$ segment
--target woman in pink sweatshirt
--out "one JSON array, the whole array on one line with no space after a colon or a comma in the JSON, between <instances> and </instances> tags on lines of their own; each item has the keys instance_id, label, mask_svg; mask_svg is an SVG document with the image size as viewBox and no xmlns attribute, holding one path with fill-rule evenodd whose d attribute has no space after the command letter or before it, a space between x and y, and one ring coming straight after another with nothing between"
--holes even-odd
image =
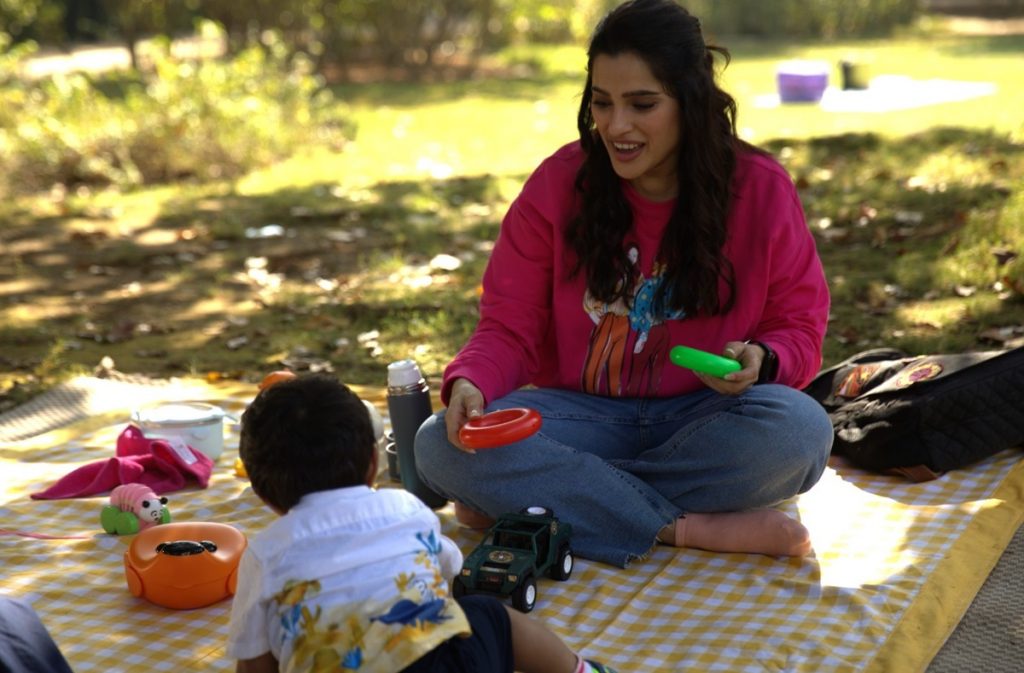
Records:
<instances>
[{"instance_id":1,"label":"woman in pink sweatshirt","mask_svg":"<svg viewBox=\"0 0 1024 673\"><path fill-rule=\"evenodd\" d=\"M581 556L624 567L659 543L717 551L799 556L811 551L807 528L772 506L812 487L823 472L831 447L832 427L821 406L799 391L819 369L830 300L824 273L791 178L772 158L736 137L734 100L715 83L714 60L728 51L704 43L699 20L671 0L634 0L617 7L598 25L589 47L587 77L578 118L580 140L560 148L534 171L507 213L484 276L478 328L445 371L441 396L448 408L426 422L416 437L417 466L425 482L454 500L464 523L543 504L574 526L574 551ZM539 432L514 444L473 453L460 444L457 431L472 417L511 406L538 409L544 420ZM743 369L720 378L674 366L667 357L673 345L683 345L739 359Z\"/></svg>"}]
</instances>

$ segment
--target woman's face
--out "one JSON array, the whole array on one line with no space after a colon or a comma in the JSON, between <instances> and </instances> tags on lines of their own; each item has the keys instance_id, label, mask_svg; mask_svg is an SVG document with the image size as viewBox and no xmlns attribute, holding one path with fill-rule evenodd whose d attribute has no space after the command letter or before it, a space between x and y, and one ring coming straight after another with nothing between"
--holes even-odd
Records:
<instances>
[{"instance_id":1,"label":"woman's face","mask_svg":"<svg viewBox=\"0 0 1024 673\"><path fill-rule=\"evenodd\" d=\"M676 178L678 149L680 140L679 105L677 100L666 93L664 87L652 73L644 60L634 53L627 52L614 56L601 54L595 57L592 66L592 92L591 111L598 132L607 150L616 174L629 181L640 194L653 200L665 200L676 196L678 189Z\"/></svg>"}]
</instances>

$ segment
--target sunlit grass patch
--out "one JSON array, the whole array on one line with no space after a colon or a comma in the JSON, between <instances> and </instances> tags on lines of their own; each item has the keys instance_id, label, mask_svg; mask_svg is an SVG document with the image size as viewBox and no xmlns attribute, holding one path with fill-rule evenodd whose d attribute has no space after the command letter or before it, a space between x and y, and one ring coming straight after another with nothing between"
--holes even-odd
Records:
<instances>
[{"instance_id":1,"label":"sunlit grass patch","mask_svg":"<svg viewBox=\"0 0 1024 673\"><path fill-rule=\"evenodd\" d=\"M119 370L165 376L194 375L258 380L268 368L331 369L347 382L382 386L387 362L413 356L435 380L476 325L479 283L502 218L532 169L562 144L573 140L583 70L582 47L510 49L488 78L447 83L350 85L333 90L355 130L348 143L297 145L289 158L230 180L196 180L124 190L78 185L0 202L0 366L0 409L32 395L72 371L90 371L107 355ZM827 365L865 348L891 346L919 353L1000 347L993 338L1024 324L1024 148L1013 136L1020 130L1019 40L914 39L825 45L738 42L725 81L740 101L740 124L779 158L795 180L827 273L834 303L824 352ZM837 60L852 51L874 54L876 67L891 64L916 77L987 78L1000 84L994 97L882 115L829 113L814 106L755 107L753 98L774 88L774 64L793 55Z\"/></svg>"}]
</instances>

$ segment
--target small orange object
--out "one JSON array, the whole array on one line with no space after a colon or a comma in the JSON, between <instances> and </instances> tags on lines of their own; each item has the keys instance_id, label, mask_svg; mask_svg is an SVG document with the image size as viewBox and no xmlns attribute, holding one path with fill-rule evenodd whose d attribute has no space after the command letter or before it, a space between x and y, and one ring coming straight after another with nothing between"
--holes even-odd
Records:
<instances>
[{"instance_id":1,"label":"small orange object","mask_svg":"<svg viewBox=\"0 0 1024 673\"><path fill-rule=\"evenodd\" d=\"M130 593L160 606L175 609L190 609L209 606L235 594L237 583L238 567L242 553L247 545L246 537L232 526L210 522L184 522L165 524L148 528L135 536L124 555L125 574Z\"/></svg>"},{"instance_id":2,"label":"small orange object","mask_svg":"<svg viewBox=\"0 0 1024 673\"><path fill-rule=\"evenodd\" d=\"M289 370L277 370L267 374L260 383L258 387L261 391L283 381L284 381L296 378L296 374Z\"/></svg>"}]
</instances>

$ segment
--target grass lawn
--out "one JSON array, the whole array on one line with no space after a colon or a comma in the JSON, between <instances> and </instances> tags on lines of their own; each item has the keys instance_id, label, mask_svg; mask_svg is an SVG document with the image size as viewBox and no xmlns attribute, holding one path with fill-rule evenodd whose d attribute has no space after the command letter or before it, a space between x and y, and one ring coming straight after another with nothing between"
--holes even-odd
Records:
<instances>
[{"instance_id":1,"label":"grass lawn","mask_svg":"<svg viewBox=\"0 0 1024 673\"><path fill-rule=\"evenodd\" d=\"M937 126L957 126L992 130L1024 139L1024 88L1020 73L1020 57L1024 50L1024 35L980 37L941 35L893 40L806 46L792 46L750 41L721 40L733 52L733 61L723 74L723 86L736 97L740 112L738 125L744 138L759 143L778 138L798 139L867 131L889 137L903 136ZM542 75L513 80L494 80L413 87L393 84L340 87L338 96L352 105L359 128L357 148L344 159L347 170L355 169L366 182L412 175L427 177L440 166L448 166L457 174L526 174L556 146L576 136L576 117L585 59L582 46L510 51L504 56L512 63L541 68ZM872 76L901 75L920 80L938 79L991 82L997 86L997 94L961 102L923 107L894 113L830 113L814 105L791 104L771 108L757 107L758 97L776 92L775 73L779 64L790 59L812 59L834 64L845 58L867 62ZM837 64L830 80L837 85L839 77Z\"/></svg>"},{"instance_id":2,"label":"grass lawn","mask_svg":"<svg viewBox=\"0 0 1024 673\"><path fill-rule=\"evenodd\" d=\"M453 83L348 85L335 89L357 124L356 137L340 152L300 147L293 158L230 183L183 184L132 191L85 191L20 199L1 206L6 224L0 235L0 397L2 410L73 372L89 371L107 355L121 372L258 379L270 368L331 369L351 383L382 384L389 360L416 356L429 376L436 377L473 328L478 282L502 214L530 170L557 147L573 139L583 60L581 47L512 49L499 59L503 75ZM1024 246L1024 124L1019 62L1024 36L967 37L935 34L880 42L799 46L722 40L735 54L723 81L738 99L743 136L774 151L796 179L831 282L835 304L826 347L826 364L868 347L886 344L921 353L999 347L1024 336L1024 271L1018 256ZM887 113L833 113L812 105L757 106L759 97L774 92L776 65L793 57L837 61L852 57L868 62L872 73L993 82L997 93L973 100Z\"/></svg>"}]
</instances>

